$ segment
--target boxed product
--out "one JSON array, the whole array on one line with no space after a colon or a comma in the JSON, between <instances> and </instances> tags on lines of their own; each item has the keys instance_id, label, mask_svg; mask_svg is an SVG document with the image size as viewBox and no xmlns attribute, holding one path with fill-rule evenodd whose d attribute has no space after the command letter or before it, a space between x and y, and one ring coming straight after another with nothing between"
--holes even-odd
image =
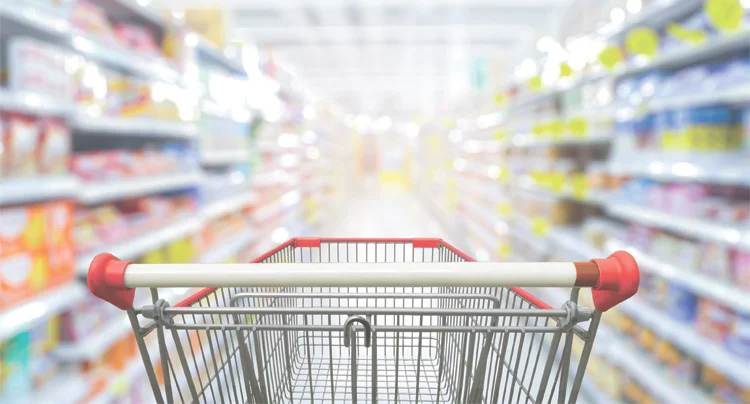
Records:
<instances>
[{"instance_id":1,"label":"boxed product","mask_svg":"<svg viewBox=\"0 0 750 404\"><path fill-rule=\"evenodd\" d=\"M7 119L6 123L7 125L2 141L3 156L4 167L3 171L5 176L9 177L24 176L31 176L37 174L39 170L37 162L37 149L40 142L40 137L41 133L39 123L35 118L27 115L14 113L6 115Z\"/></svg>"},{"instance_id":2,"label":"boxed product","mask_svg":"<svg viewBox=\"0 0 750 404\"><path fill-rule=\"evenodd\" d=\"M750 361L750 314L746 313L735 312L732 316L732 325L725 343L727 350L737 356Z\"/></svg>"},{"instance_id":3,"label":"boxed product","mask_svg":"<svg viewBox=\"0 0 750 404\"><path fill-rule=\"evenodd\" d=\"M65 102L72 102L75 91L75 81L70 71L71 54L63 49L45 42L25 37L14 36L8 42L7 68L8 72L7 84L9 88L19 91L26 91L41 94Z\"/></svg>"},{"instance_id":4,"label":"boxed product","mask_svg":"<svg viewBox=\"0 0 750 404\"><path fill-rule=\"evenodd\" d=\"M750 251L739 249L732 250L732 277L734 285L742 289L750 290Z\"/></svg>"},{"instance_id":5,"label":"boxed product","mask_svg":"<svg viewBox=\"0 0 750 404\"><path fill-rule=\"evenodd\" d=\"M702 261L700 267L700 272L716 280L729 281L732 279L732 266L730 253L730 249L723 244L707 242L702 244L702 254L701 252Z\"/></svg>"},{"instance_id":6,"label":"boxed product","mask_svg":"<svg viewBox=\"0 0 750 404\"><path fill-rule=\"evenodd\" d=\"M2 296L0 296L0 308L12 306L37 294L47 285L48 265L48 259L45 253L18 252L0 257L0 290L2 290Z\"/></svg>"},{"instance_id":7,"label":"boxed product","mask_svg":"<svg viewBox=\"0 0 750 404\"><path fill-rule=\"evenodd\" d=\"M696 360L688 355L665 339L661 339L656 343L655 350L656 358L669 369L670 373L680 380L689 384L693 384L697 382L699 378L700 365Z\"/></svg>"},{"instance_id":8,"label":"boxed product","mask_svg":"<svg viewBox=\"0 0 750 404\"><path fill-rule=\"evenodd\" d=\"M704 366L701 375L700 383L701 387L709 393L711 399L721 403L736 404L744 404L750 402L750 389L741 387L736 385L730 381L720 372L708 366Z\"/></svg>"},{"instance_id":9,"label":"boxed product","mask_svg":"<svg viewBox=\"0 0 750 404\"><path fill-rule=\"evenodd\" d=\"M5 341L0 341L0 402L13 402L17 397L27 395L32 389L31 357L30 346L30 337L29 332L23 332Z\"/></svg>"},{"instance_id":10,"label":"boxed product","mask_svg":"<svg viewBox=\"0 0 750 404\"><path fill-rule=\"evenodd\" d=\"M697 312L696 321L696 326L699 333L709 338L718 342L723 343L732 329L733 325L733 312L728 308L720 304L708 299L700 299Z\"/></svg>"},{"instance_id":11,"label":"boxed product","mask_svg":"<svg viewBox=\"0 0 750 404\"><path fill-rule=\"evenodd\" d=\"M111 24L104 9L87 0L79 0L73 7L71 15L71 24L75 30L105 45L112 45L116 43L115 36L112 30Z\"/></svg>"},{"instance_id":12,"label":"boxed product","mask_svg":"<svg viewBox=\"0 0 750 404\"><path fill-rule=\"evenodd\" d=\"M12 253L23 252L39 251L44 247L45 241L45 213L44 204L30 205L11 207L4 207L0 208L0 240L0 256L4 256Z\"/></svg>"},{"instance_id":13,"label":"boxed product","mask_svg":"<svg viewBox=\"0 0 750 404\"><path fill-rule=\"evenodd\" d=\"M67 173L69 170L69 162L72 144L70 128L61 120L57 119L45 119L41 121L41 136L38 157L39 169L40 173L48 175L58 175Z\"/></svg>"},{"instance_id":14,"label":"boxed product","mask_svg":"<svg viewBox=\"0 0 750 404\"><path fill-rule=\"evenodd\" d=\"M139 53L152 56L158 55L160 50L156 43L154 34L147 28L123 22L114 23L114 32L121 44L125 45L128 48L134 50Z\"/></svg>"},{"instance_id":15,"label":"boxed product","mask_svg":"<svg viewBox=\"0 0 750 404\"><path fill-rule=\"evenodd\" d=\"M31 358L31 368L32 380L34 388L38 388L44 385L52 379L57 374L57 362L53 356L53 350L59 345L60 318L56 316L29 331Z\"/></svg>"},{"instance_id":16,"label":"boxed product","mask_svg":"<svg viewBox=\"0 0 750 404\"><path fill-rule=\"evenodd\" d=\"M679 111L676 114L676 123L677 129L685 138L688 143L688 149L698 151L713 151L730 150L732 146L732 112L728 106L712 106L708 107L693 108Z\"/></svg>"}]
</instances>

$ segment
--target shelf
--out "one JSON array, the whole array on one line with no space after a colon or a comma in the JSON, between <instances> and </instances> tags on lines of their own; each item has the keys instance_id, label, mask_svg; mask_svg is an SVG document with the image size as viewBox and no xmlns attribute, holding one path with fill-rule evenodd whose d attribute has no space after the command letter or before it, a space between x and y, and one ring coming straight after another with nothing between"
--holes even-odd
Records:
<instances>
[{"instance_id":1,"label":"shelf","mask_svg":"<svg viewBox=\"0 0 750 404\"><path fill-rule=\"evenodd\" d=\"M42 292L41 294L10 308L6 308L0 311L0 341L2 341L24 331L34 327L49 318L75 305L83 300L89 293L84 286L73 280L69 284L57 287L54 289Z\"/></svg>"},{"instance_id":2,"label":"shelf","mask_svg":"<svg viewBox=\"0 0 750 404\"><path fill-rule=\"evenodd\" d=\"M89 394L91 385L85 377L79 374L66 374L55 377L49 381L38 390L33 391L29 396L13 397L14 404L75 404L83 402Z\"/></svg>"},{"instance_id":3,"label":"shelf","mask_svg":"<svg viewBox=\"0 0 750 404\"><path fill-rule=\"evenodd\" d=\"M7 18L37 30L56 36L62 37L69 34L71 28L67 18L63 15L57 15L45 11L41 11L39 7L27 4L21 1L11 2L4 1L0 3L0 18Z\"/></svg>"},{"instance_id":4,"label":"shelf","mask_svg":"<svg viewBox=\"0 0 750 404\"><path fill-rule=\"evenodd\" d=\"M162 246L171 242L190 235L200 230L202 226L202 221L192 218L185 218L164 226L150 232L135 236L129 240L125 241L109 246L102 247L96 252L101 252L105 251L114 255L121 259L126 260L135 259L144 254L152 251ZM88 272L89 265L96 254L83 254L77 261L77 268L78 272L81 276L85 276Z\"/></svg>"},{"instance_id":5,"label":"shelf","mask_svg":"<svg viewBox=\"0 0 750 404\"><path fill-rule=\"evenodd\" d=\"M128 319L123 315L116 318L103 328L85 336L82 340L75 343L62 343L56 349L54 354L56 358L68 362L94 361L103 357L106 352L111 346L132 333L132 328Z\"/></svg>"},{"instance_id":6,"label":"shelf","mask_svg":"<svg viewBox=\"0 0 750 404\"><path fill-rule=\"evenodd\" d=\"M682 235L691 238L716 242L729 245L750 248L750 228L727 225L711 221L673 215L665 212L629 204L613 204L608 207L608 213L625 220L631 220L647 226L659 227Z\"/></svg>"},{"instance_id":7,"label":"shelf","mask_svg":"<svg viewBox=\"0 0 750 404\"><path fill-rule=\"evenodd\" d=\"M653 101L649 104L649 111L655 112L665 110L674 110L716 105L724 105L728 104L733 105L750 103L750 86L746 86L738 88L721 91L711 92L700 94L690 94Z\"/></svg>"},{"instance_id":8,"label":"shelf","mask_svg":"<svg viewBox=\"0 0 750 404\"><path fill-rule=\"evenodd\" d=\"M78 200L83 204L92 205L110 201L131 198L146 195L174 191L191 188L196 186L202 181L202 176L197 173L187 173L185 174L173 174L149 177L135 178L97 182L83 183L78 196Z\"/></svg>"},{"instance_id":9,"label":"shelf","mask_svg":"<svg viewBox=\"0 0 750 404\"><path fill-rule=\"evenodd\" d=\"M551 228L548 232L548 239L554 244L564 251L567 252L572 261L588 261L592 259L605 258L607 254L592 246L584 239L581 230L577 227L556 227Z\"/></svg>"},{"instance_id":10,"label":"shelf","mask_svg":"<svg viewBox=\"0 0 750 404\"><path fill-rule=\"evenodd\" d=\"M615 77L622 77L636 75L650 70L661 69L674 69L705 61L710 61L722 55L750 48L750 31L744 31L737 34L716 37L699 46L686 46L663 54L651 60L638 64L632 63L625 67L615 72Z\"/></svg>"},{"instance_id":11,"label":"shelf","mask_svg":"<svg viewBox=\"0 0 750 404\"><path fill-rule=\"evenodd\" d=\"M540 138L535 136L523 135L517 135L512 138L510 142L506 143L505 148L515 147L517 148L534 147L563 146L580 145L595 145L609 142L614 138L610 135L606 134L593 134L579 137L569 136L565 136L557 138Z\"/></svg>"},{"instance_id":12,"label":"shelf","mask_svg":"<svg viewBox=\"0 0 750 404\"><path fill-rule=\"evenodd\" d=\"M218 166L231 165L245 163L249 163L250 157L250 152L246 150L228 150L224 151L202 151L200 157L201 164L205 166Z\"/></svg>"},{"instance_id":13,"label":"shelf","mask_svg":"<svg viewBox=\"0 0 750 404\"><path fill-rule=\"evenodd\" d=\"M255 234L253 230L248 230L221 241L217 242L218 245L210 249L201 255L200 260L201 263L222 263L232 256L247 248L254 238Z\"/></svg>"},{"instance_id":14,"label":"shelf","mask_svg":"<svg viewBox=\"0 0 750 404\"><path fill-rule=\"evenodd\" d=\"M627 250L635 257L641 270L684 285L698 295L703 296L738 311L750 314L750 293L717 280L708 275L691 272L685 269L650 256L635 248L618 241L611 241L607 243L607 251Z\"/></svg>"},{"instance_id":15,"label":"shelf","mask_svg":"<svg viewBox=\"0 0 750 404\"><path fill-rule=\"evenodd\" d=\"M6 5L7 1L0 3L0 17L10 19L30 28L52 35L62 42L62 46L68 46L90 59L118 66L129 71L157 80L183 85L184 81L181 73L170 66L166 60L159 57L152 57L139 54L119 44L102 44L84 34L75 32L64 15L57 15L43 9L39 6L23 4L18 1Z\"/></svg>"},{"instance_id":16,"label":"shelf","mask_svg":"<svg viewBox=\"0 0 750 404\"><path fill-rule=\"evenodd\" d=\"M564 190L561 192L555 192L533 185L533 181L529 176L527 180L519 181L511 186L519 190L532 193L538 194L546 197L560 199L565 199L593 205L605 205L609 199L609 192L597 190L590 191L581 196L575 195L568 189Z\"/></svg>"},{"instance_id":17,"label":"shelf","mask_svg":"<svg viewBox=\"0 0 750 404\"><path fill-rule=\"evenodd\" d=\"M641 324L651 329L664 338L668 339L677 347L720 372L741 386L750 387L750 379L746 377L750 372L750 363L730 353L717 343L699 335L695 329L690 325L673 320L664 313L634 299L631 299L622 304L618 305L619 310L634 318Z\"/></svg>"},{"instance_id":18,"label":"shelf","mask_svg":"<svg viewBox=\"0 0 750 404\"><path fill-rule=\"evenodd\" d=\"M608 40L617 39L623 36L632 29L639 26L645 26L653 28L662 28L667 22L676 20L699 8L704 0L664 0L646 8L640 12L631 16L622 24L616 24L612 23L604 27L600 31Z\"/></svg>"},{"instance_id":19,"label":"shelf","mask_svg":"<svg viewBox=\"0 0 750 404\"><path fill-rule=\"evenodd\" d=\"M105 116L95 117L82 114L78 114L73 119L71 125L74 130L81 132L111 135L126 135L142 137L157 137L184 138L188 139L197 136L198 130L196 125L185 122L162 120L147 118L133 118L111 117Z\"/></svg>"},{"instance_id":20,"label":"shelf","mask_svg":"<svg viewBox=\"0 0 750 404\"><path fill-rule=\"evenodd\" d=\"M665 181L690 182L694 181L730 185L739 185L750 186L750 176L747 175L746 164L750 157L747 153L739 152L696 153L682 152L662 152L635 151L631 152L622 152L616 155L610 160L608 169L612 175L640 176Z\"/></svg>"},{"instance_id":21,"label":"shelf","mask_svg":"<svg viewBox=\"0 0 750 404\"><path fill-rule=\"evenodd\" d=\"M71 112L71 105L73 101L67 102L60 101L50 97L31 92L19 91L4 89L0 89L0 110L4 110L40 116L65 116Z\"/></svg>"},{"instance_id":22,"label":"shelf","mask_svg":"<svg viewBox=\"0 0 750 404\"><path fill-rule=\"evenodd\" d=\"M216 219L228 214L236 212L255 203L258 199L258 195L253 192L243 192L243 193L218 200L219 201L212 202L202 210L203 219L210 220Z\"/></svg>"},{"instance_id":23,"label":"shelf","mask_svg":"<svg viewBox=\"0 0 750 404\"><path fill-rule=\"evenodd\" d=\"M691 385L673 378L652 359L643 353L640 348L630 342L614 336L604 325L601 325L596 338L603 340L595 342L594 354L600 354L614 364L624 369L626 373L655 396L658 402L666 404L682 404L686 403L697 404L714 402L701 391ZM602 348L597 353L597 347Z\"/></svg>"},{"instance_id":24,"label":"shelf","mask_svg":"<svg viewBox=\"0 0 750 404\"><path fill-rule=\"evenodd\" d=\"M75 199L79 183L75 177L63 175L57 176L17 177L12 178L0 179L0 206L16 204L30 203L40 201L60 199Z\"/></svg>"}]
</instances>

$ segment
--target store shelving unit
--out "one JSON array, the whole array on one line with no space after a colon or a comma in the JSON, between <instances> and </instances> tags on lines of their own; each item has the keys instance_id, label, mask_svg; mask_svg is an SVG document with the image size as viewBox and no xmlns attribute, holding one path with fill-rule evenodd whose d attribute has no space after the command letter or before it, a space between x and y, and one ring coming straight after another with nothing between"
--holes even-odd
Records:
<instances>
[{"instance_id":1,"label":"store shelving unit","mask_svg":"<svg viewBox=\"0 0 750 404\"><path fill-rule=\"evenodd\" d=\"M195 187L201 182L202 178L200 173L196 172L194 173L182 173L152 177L136 178L129 178L118 181L106 182L86 182L80 188L78 199L80 203L90 205L102 203L108 201L130 198L145 195L166 192Z\"/></svg>"},{"instance_id":2,"label":"store shelving unit","mask_svg":"<svg viewBox=\"0 0 750 404\"><path fill-rule=\"evenodd\" d=\"M71 199L77 197L79 182L76 177L68 175L61 176L42 176L10 178L0 179L0 206L19 204L58 199Z\"/></svg>"},{"instance_id":3,"label":"store shelving unit","mask_svg":"<svg viewBox=\"0 0 750 404\"><path fill-rule=\"evenodd\" d=\"M75 305L84 299L88 292L85 287L77 282L71 282L69 284L57 287L52 289L12 307L3 310L0 314L0 341L3 341L22 331L27 330L57 314Z\"/></svg>"},{"instance_id":4,"label":"store shelving unit","mask_svg":"<svg viewBox=\"0 0 750 404\"><path fill-rule=\"evenodd\" d=\"M608 212L616 217L635 222L662 228L692 238L748 248L750 244L750 228L740 225L723 224L712 221L668 214L660 211L630 204L619 204L615 203L608 206Z\"/></svg>"},{"instance_id":5,"label":"store shelving unit","mask_svg":"<svg viewBox=\"0 0 750 404\"><path fill-rule=\"evenodd\" d=\"M127 260L136 258L178 239L194 234L202 228L203 223L200 219L194 218L182 218L170 224L162 226L157 229L147 233L138 235L128 240L113 245L107 246L107 251L113 254L119 258ZM78 258L76 267L80 275L84 276L87 274L89 265L96 254L84 254Z\"/></svg>"}]
</instances>

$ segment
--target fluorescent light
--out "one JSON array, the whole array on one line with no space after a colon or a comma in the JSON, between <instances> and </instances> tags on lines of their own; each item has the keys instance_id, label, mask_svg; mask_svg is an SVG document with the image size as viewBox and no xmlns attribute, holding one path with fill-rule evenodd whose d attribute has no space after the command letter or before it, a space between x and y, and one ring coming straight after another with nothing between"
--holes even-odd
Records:
<instances>
[{"instance_id":1,"label":"fluorescent light","mask_svg":"<svg viewBox=\"0 0 750 404\"><path fill-rule=\"evenodd\" d=\"M642 0L627 0L626 5L626 10L632 14L636 14L640 12L642 8Z\"/></svg>"},{"instance_id":2,"label":"fluorescent light","mask_svg":"<svg viewBox=\"0 0 750 404\"><path fill-rule=\"evenodd\" d=\"M614 24L620 24L624 22L626 14L622 8L617 7L613 9L612 9L610 13L610 15L611 19Z\"/></svg>"},{"instance_id":3,"label":"fluorescent light","mask_svg":"<svg viewBox=\"0 0 750 404\"><path fill-rule=\"evenodd\" d=\"M449 136L449 140L453 143L458 143L462 141L463 135L462 131L458 129L454 129L450 131Z\"/></svg>"},{"instance_id":4,"label":"fluorescent light","mask_svg":"<svg viewBox=\"0 0 750 404\"><path fill-rule=\"evenodd\" d=\"M316 141L317 136L315 132L311 130L308 130L303 133L302 138L303 143L308 144L312 144Z\"/></svg>"},{"instance_id":5,"label":"fluorescent light","mask_svg":"<svg viewBox=\"0 0 750 404\"><path fill-rule=\"evenodd\" d=\"M276 243L281 243L289 239L289 233L285 228L281 227L276 229L272 232L272 233L271 237L273 242Z\"/></svg>"},{"instance_id":6,"label":"fluorescent light","mask_svg":"<svg viewBox=\"0 0 750 404\"><path fill-rule=\"evenodd\" d=\"M388 116L383 116L379 118L373 123L373 127L376 131L383 132L387 131L392 125L392 121L390 117Z\"/></svg>"},{"instance_id":7,"label":"fluorescent light","mask_svg":"<svg viewBox=\"0 0 750 404\"><path fill-rule=\"evenodd\" d=\"M415 137L419 135L420 131L420 129L419 125L415 122L409 122L411 123L407 124L406 131L407 136L411 137Z\"/></svg>"},{"instance_id":8,"label":"fluorescent light","mask_svg":"<svg viewBox=\"0 0 750 404\"><path fill-rule=\"evenodd\" d=\"M299 136L295 134L287 133L283 133L278 136L277 142L279 146L283 148L293 148L299 146Z\"/></svg>"}]
</instances>

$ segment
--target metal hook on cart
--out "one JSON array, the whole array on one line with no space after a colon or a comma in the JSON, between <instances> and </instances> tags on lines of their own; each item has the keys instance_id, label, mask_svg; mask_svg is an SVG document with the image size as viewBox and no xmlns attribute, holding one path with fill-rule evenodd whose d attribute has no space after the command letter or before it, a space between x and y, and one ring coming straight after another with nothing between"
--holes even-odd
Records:
<instances>
[{"instance_id":1,"label":"metal hook on cart","mask_svg":"<svg viewBox=\"0 0 750 404\"><path fill-rule=\"evenodd\" d=\"M352 323L356 322L360 323L364 327L365 335L365 347L370 347L371 343L371 326L368 320L360 316L351 316L346 319L343 325L344 331L344 346L349 348L350 344L350 333L352 329Z\"/></svg>"}]
</instances>

